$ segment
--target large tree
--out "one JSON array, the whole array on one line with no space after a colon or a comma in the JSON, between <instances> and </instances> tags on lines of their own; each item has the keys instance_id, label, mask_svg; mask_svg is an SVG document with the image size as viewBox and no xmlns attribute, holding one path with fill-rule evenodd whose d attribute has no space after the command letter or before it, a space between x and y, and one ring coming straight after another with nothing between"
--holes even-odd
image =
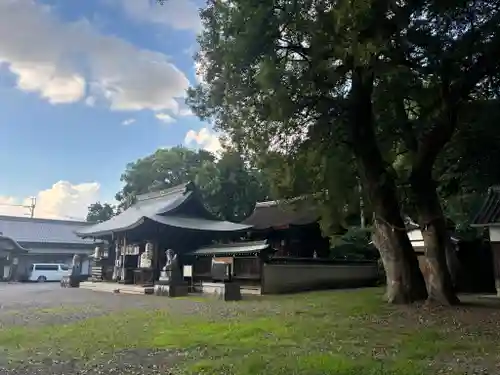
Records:
<instances>
[{"instance_id":1,"label":"large tree","mask_svg":"<svg viewBox=\"0 0 500 375\"><path fill-rule=\"evenodd\" d=\"M102 204L99 202L95 202L97 203L91 204L88 208L88 213L86 219L87 222L98 223L109 220L110 218L114 216L115 212L115 208L107 203Z\"/></svg>"},{"instance_id":2,"label":"large tree","mask_svg":"<svg viewBox=\"0 0 500 375\"><path fill-rule=\"evenodd\" d=\"M485 90L486 82L495 77L498 71L500 52L500 1L453 2L428 2L416 2L416 6L406 6L411 11L402 25L398 25L398 31L387 54L391 57L391 67L388 71L388 77L380 76L385 84L381 86L394 97L389 101L396 123L391 130L399 133L410 167L408 179L412 199L423 234L429 266L428 290L430 300L452 303L458 301L453 291L451 280L446 270L446 252L450 249L446 223L436 188L439 175L433 174L435 162L462 122L462 119L470 108L470 102L476 102ZM448 251L449 259L454 252Z\"/></svg>"},{"instance_id":3,"label":"large tree","mask_svg":"<svg viewBox=\"0 0 500 375\"><path fill-rule=\"evenodd\" d=\"M130 204L134 202L136 195L168 188L194 180L196 176L198 169L202 167L204 163L213 163L215 159L212 154L204 150L195 151L180 146L169 148L161 148L152 154L137 160L128 164L125 171L121 176L121 180L124 184L123 188L116 195L116 200L120 202L119 207L121 209L127 208Z\"/></svg>"},{"instance_id":4,"label":"large tree","mask_svg":"<svg viewBox=\"0 0 500 375\"><path fill-rule=\"evenodd\" d=\"M426 292L414 253L405 231L396 182L401 179L388 156L407 152L410 167L407 180L426 244L426 253L431 271L428 285L429 299L449 304L457 301L446 265L446 227L432 172L437 157L456 129L459 111L481 83L496 72L498 47L497 32L498 5L495 1L457 2L413 1L397 3L390 1L285 1L268 3L229 0L211 1L202 13L205 29L200 38L201 50L199 58L205 69L205 82L190 92L189 104L203 118L210 118L248 153L264 153L272 150L291 155L294 160L303 152L305 142L312 142L314 147L334 153L339 143L346 143L356 163L360 178L374 215L375 239L386 269L388 301L407 302L424 297ZM393 134L393 142L383 142L382 133ZM382 103L377 99L379 94L388 90L390 94Z\"/></svg>"},{"instance_id":5,"label":"large tree","mask_svg":"<svg viewBox=\"0 0 500 375\"><path fill-rule=\"evenodd\" d=\"M157 191L192 181L197 184L206 203L208 209L221 219L233 221L241 221L251 213L257 200L265 200L268 196L268 189L265 179L259 170L253 170L235 151L227 150L217 159L209 152L202 150L197 151L181 147L175 147L167 149L159 149L153 154L128 164L125 172L122 176L122 181L126 183L116 197L123 209L133 202L136 195L152 191Z\"/></svg>"}]
</instances>

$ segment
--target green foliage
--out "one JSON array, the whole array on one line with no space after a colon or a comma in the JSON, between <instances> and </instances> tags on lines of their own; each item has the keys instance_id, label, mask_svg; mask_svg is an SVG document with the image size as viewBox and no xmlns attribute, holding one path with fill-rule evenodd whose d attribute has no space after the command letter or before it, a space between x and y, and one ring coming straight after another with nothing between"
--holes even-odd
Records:
<instances>
[{"instance_id":1,"label":"green foliage","mask_svg":"<svg viewBox=\"0 0 500 375\"><path fill-rule=\"evenodd\" d=\"M116 195L122 209L127 207L133 202L136 195L152 191L156 191L169 188L187 182L194 181L200 189L209 210L222 219L233 221L241 221L252 212L256 201L266 199L268 195L267 186L261 173L249 167L237 152L229 150L223 153L220 159L216 160L212 154L203 150L194 151L183 147L175 147L167 149L159 149L153 154L129 164L121 179L125 184L121 191Z\"/></svg>"},{"instance_id":2,"label":"green foliage","mask_svg":"<svg viewBox=\"0 0 500 375\"><path fill-rule=\"evenodd\" d=\"M115 215L115 208L107 203L102 204L99 202L91 204L88 208L88 213L86 219L87 222L99 223L108 220Z\"/></svg>"},{"instance_id":3,"label":"green foliage","mask_svg":"<svg viewBox=\"0 0 500 375\"><path fill-rule=\"evenodd\" d=\"M152 191L164 189L194 180L198 170L205 162L214 163L214 156L208 152L203 150L194 151L180 146L171 148L164 148L158 149L155 153L128 164L125 171L121 177L124 187L116 194L116 198L120 203L119 208L126 208L129 204L133 203L135 195L146 193Z\"/></svg>"},{"instance_id":4,"label":"green foliage","mask_svg":"<svg viewBox=\"0 0 500 375\"><path fill-rule=\"evenodd\" d=\"M335 236L331 238L332 247L331 252L333 257L338 259L357 260L371 260L378 259L378 251L371 243L370 245L371 239L372 229L370 228L350 227L346 233L340 236Z\"/></svg>"},{"instance_id":5,"label":"green foliage","mask_svg":"<svg viewBox=\"0 0 500 375\"><path fill-rule=\"evenodd\" d=\"M204 65L206 82L189 91L188 103L201 118L209 118L234 141L245 156L261 160L260 164L270 168L271 184L279 197L288 197L309 194L325 210L323 227L328 228L342 222L349 213L357 210L359 195L356 191L357 166L353 161L353 149L361 146L348 143L351 126L347 111L352 92L353 72L362 67L364 76L375 75L373 98L377 142L390 174L397 177L399 195L405 211L413 215L415 210L408 187L410 174L419 168L434 168L436 177L443 181L442 198L449 197L461 174L477 189L496 180L486 150L498 150L495 136L489 137L480 116L468 118L470 101L491 99L497 91L500 39L500 1L453 2L445 1L396 2L362 1L338 1L250 2L241 0L209 1L202 13L205 28L199 39L201 48L199 62ZM475 163L480 163L481 182L474 183ZM476 137L489 140L476 143L469 149L466 141ZM458 134L443 154L443 148L457 128ZM474 114L486 113L475 109Z\"/></svg>"},{"instance_id":6,"label":"green foliage","mask_svg":"<svg viewBox=\"0 0 500 375\"><path fill-rule=\"evenodd\" d=\"M222 219L237 222L241 221L251 214L257 201L263 201L268 199L268 191L266 183L263 177L259 171L248 167L243 159L237 152L231 151L227 151L222 155L221 159L214 163L205 162L198 170L194 181L201 190L203 195L213 211Z\"/></svg>"}]
</instances>

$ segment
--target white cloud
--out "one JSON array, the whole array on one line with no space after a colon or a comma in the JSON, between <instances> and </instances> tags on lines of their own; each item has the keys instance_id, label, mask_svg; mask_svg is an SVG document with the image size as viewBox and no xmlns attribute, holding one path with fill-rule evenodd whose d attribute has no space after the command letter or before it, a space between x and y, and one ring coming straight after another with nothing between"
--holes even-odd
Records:
<instances>
[{"instance_id":1,"label":"white cloud","mask_svg":"<svg viewBox=\"0 0 500 375\"><path fill-rule=\"evenodd\" d=\"M154 115L159 120L163 122L169 124L167 123L172 123L176 121L173 117L165 113L158 113Z\"/></svg>"},{"instance_id":2,"label":"white cloud","mask_svg":"<svg viewBox=\"0 0 500 375\"><path fill-rule=\"evenodd\" d=\"M22 90L35 93L55 104L76 102L84 99L90 105L103 101L115 110L136 110L149 109L157 111L168 109L176 111L179 106L175 98L184 98L189 82L185 75L170 62L167 56L160 53L139 48L120 38L101 34L85 20L69 23L61 22L48 6L44 6L32 0L0 0L0 66L5 65L17 78L17 87Z\"/></svg>"},{"instance_id":3,"label":"white cloud","mask_svg":"<svg viewBox=\"0 0 500 375\"><path fill-rule=\"evenodd\" d=\"M201 31L202 27L198 6L193 1L187 0L166 0L163 5L157 4L156 0L119 0L114 3L121 5L127 14L133 19L143 22L147 22L165 25L169 26L175 29L184 30L191 30L197 33Z\"/></svg>"},{"instance_id":4,"label":"white cloud","mask_svg":"<svg viewBox=\"0 0 500 375\"><path fill-rule=\"evenodd\" d=\"M50 188L37 193L36 198L35 217L40 218L63 219L85 219L89 205L99 200L100 194L100 184L96 182L88 183L83 183L74 185L67 181L59 181ZM30 211L24 207L14 207L8 205L24 205L28 206L32 203L30 198L23 199L16 197L12 197L0 196L0 215L26 216Z\"/></svg>"},{"instance_id":5,"label":"white cloud","mask_svg":"<svg viewBox=\"0 0 500 375\"><path fill-rule=\"evenodd\" d=\"M185 144L188 145L195 143L201 148L214 153L218 153L222 147L218 137L215 133L210 131L207 127L201 129L197 132L194 130L190 130L186 133L185 140Z\"/></svg>"},{"instance_id":6,"label":"white cloud","mask_svg":"<svg viewBox=\"0 0 500 375\"><path fill-rule=\"evenodd\" d=\"M122 125L127 126L132 124L136 122L136 119L132 118L131 118L124 120L122 123Z\"/></svg>"}]
</instances>

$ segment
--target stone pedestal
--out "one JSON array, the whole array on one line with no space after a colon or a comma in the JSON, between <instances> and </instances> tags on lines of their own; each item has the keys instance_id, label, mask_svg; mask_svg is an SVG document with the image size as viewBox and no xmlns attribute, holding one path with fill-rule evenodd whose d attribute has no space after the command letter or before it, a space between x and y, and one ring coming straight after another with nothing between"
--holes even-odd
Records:
<instances>
[{"instance_id":1,"label":"stone pedestal","mask_svg":"<svg viewBox=\"0 0 500 375\"><path fill-rule=\"evenodd\" d=\"M177 297L187 296L188 294L189 288L188 284L175 284L171 285L167 284L156 284L154 287L154 293L156 296Z\"/></svg>"},{"instance_id":2,"label":"stone pedestal","mask_svg":"<svg viewBox=\"0 0 500 375\"><path fill-rule=\"evenodd\" d=\"M63 277L60 282L60 286L64 288L79 288L80 284L80 277L64 276Z\"/></svg>"},{"instance_id":3,"label":"stone pedestal","mask_svg":"<svg viewBox=\"0 0 500 375\"><path fill-rule=\"evenodd\" d=\"M237 301L242 299L241 289L239 284L238 283L228 282L223 283L225 284L220 284L220 289L219 287L217 291L215 291L215 295L220 299L226 301Z\"/></svg>"},{"instance_id":4,"label":"stone pedestal","mask_svg":"<svg viewBox=\"0 0 500 375\"><path fill-rule=\"evenodd\" d=\"M239 284L227 282L228 283L224 283L224 300L227 301L237 301L242 299L241 289Z\"/></svg>"}]
</instances>

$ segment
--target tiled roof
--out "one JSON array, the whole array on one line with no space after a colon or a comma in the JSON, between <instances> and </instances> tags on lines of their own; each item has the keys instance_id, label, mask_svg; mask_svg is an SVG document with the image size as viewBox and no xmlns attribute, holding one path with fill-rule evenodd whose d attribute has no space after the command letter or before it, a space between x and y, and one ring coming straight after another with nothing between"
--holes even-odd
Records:
<instances>
[{"instance_id":1,"label":"tiled roof","mask_svg":"<svg viewBox=\"0 0 500 375\"><path fill-rule=\"evenodd\" d=\"M302 225L311 224L319 220L319 215L315 207L308 202L301 200L293 200L295 201L281 203L277 201L259 202L257 203L253 213L242 222L246 224L251 225L256 229L264 230L262 229L277 228L292 225Z\"/></svg>"},{"instance_id":2,"label":"tiled roof","mask_svg":"<svg viewBox=\"0 0 500 375\"><path fill-rule=\"evenodd\" d=\"M189 183L173 187L169 189L143 195L137 197L137 202L123 212L104 222L79 230L78 234L83 237L102 237L112 233L130 230L139 226L146 220L151 220L158 223L173 227L205 231L220 232L231 232L247 230L251 226L218 220L209 212L205 208L195 192L196 188L193 183Z\"/></svg>"},{"instance_id":3,"label":"tiled roof","mask_svg":"<svg viewBox=\"0 0 500 375\"><path fill-rule=\"evenodd\" d=\"M493 224L500 224L500 186L493 186L488 189L488 194L482 206L472 221L472 225L477 226L487 226Z\"/></svg>"},{"instance_id":4,"label":"tiled roof","mask_svg":"<svg viewBox=\"0 0 500 375\"><path fill-rule=\"evenodd\" d=\"M11 238L21 244L30 243L47 243L70 244L93 244L93 240L83 240L76 235L75 231L80 229L89 225L89 223L77 221L44 219L8 216L0 216L0 234Z\"/></svg>"},{"instance_id":5,"label":"tiled roof","mask_svg":"<svg viewBox=\"0 0 500 375\"><path fill-rule=\"evenodd\" d=\"M24 252L28 252L28 250L24 248L16 241L11 238L6 236L0 235L0 251L6 251L10 252L11 251Z\"/></svg>"}]
</instances>

